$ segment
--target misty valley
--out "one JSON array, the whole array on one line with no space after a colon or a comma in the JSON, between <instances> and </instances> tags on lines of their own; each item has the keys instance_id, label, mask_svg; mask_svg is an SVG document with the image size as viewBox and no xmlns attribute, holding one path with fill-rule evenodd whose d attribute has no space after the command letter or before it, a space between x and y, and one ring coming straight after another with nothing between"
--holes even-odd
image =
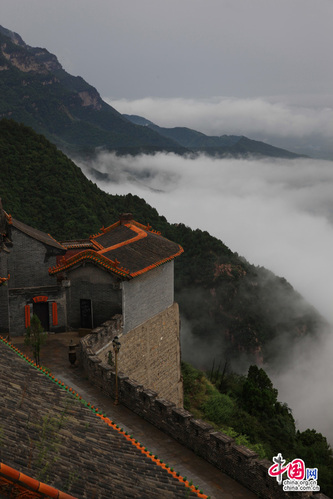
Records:
<instances>
[{"instance_id":1,"label":"misty valley","mask_svg":"<svg viewBox=\"0 0 333 499\"><path fill-rule=\"evenodd\" d=\"M279 452L289 459L302 458L313 468L318 468L322 491L333 496L333 441L331 381L333 374L333 307L333 266L331 254L333 245L333 161L315 159L235 134L207 135L190 128L159 126L142 116L120 113L100 97L97 90L80 77L74 77L65 71L55 56L46 50L28 46L19 35L0 26L0 158L1 198L5 210L19 220L60 240L86 237L115 222L121 213L127 213L183 247L185 251L174 262L174 288L181 315L181 350L185 408L257 453L262 458L270 459Z\"/></svg>"}]
</instances>

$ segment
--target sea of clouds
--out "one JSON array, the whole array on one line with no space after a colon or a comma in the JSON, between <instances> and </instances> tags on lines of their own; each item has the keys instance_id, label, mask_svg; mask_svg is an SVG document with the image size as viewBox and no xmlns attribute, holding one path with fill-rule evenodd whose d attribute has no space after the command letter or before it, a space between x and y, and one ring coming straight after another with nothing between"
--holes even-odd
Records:
<instances>
[{"instance_id":1,"label":"sea of clouds","mask_svg":"<svg viewBox=\"0 0 333 499\"><path fill-rule=\"evenodd\" d=\"M182 222L194 229L200 228L219 238L232 250L237 252L253 264L267 267L279 276L285 277L329 322L333 323L333 261L332 257L333 239L333 162L309 159L282 160L278 159L216 159L202 155L194 159L173 154L164 154L118 157L111 153L101 152L92 163L78 163L83 171L105 191L114 194L125 194L130 192L144 198L172 223ZM301 428L314 427L325 434L333 442L332 424L328 415L333 413L333 398L331 388L333 343L332 336L322 335L320 341L304 343L302 349L294 352L292 364L285 366L284 373L274 378L274 373L270 373L279 391L279 399L289 404ZM95 180L94 170L103 174L103 180Z\"/></svg>"}]
</instances>

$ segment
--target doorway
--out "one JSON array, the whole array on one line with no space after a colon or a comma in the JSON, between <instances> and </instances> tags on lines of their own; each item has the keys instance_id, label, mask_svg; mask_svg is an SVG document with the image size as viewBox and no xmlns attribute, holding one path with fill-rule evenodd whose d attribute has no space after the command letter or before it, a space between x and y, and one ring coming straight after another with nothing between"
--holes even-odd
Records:
<instances>
[{"instance_id":1,"label":"doorway","mask_svg":"<svg viewBox=\"0 0 333 499\"><path fill-rule=\"evenodd\" d=\"M93 325L92 320L92 304L90 299L80 299L80 327L84 329L92 329Z\"/></svg>"},{"instance_id":2,"label":"doorway","mask_svg":"<svg viewBox=\"0 0 333 499\"><path fill-rule=\"evenodd\" d=\"M33 304L33 314L36 314L40 321L44 331L49 331L49 306L48 302L39 302Z\"/></svg>"}]
</instances>

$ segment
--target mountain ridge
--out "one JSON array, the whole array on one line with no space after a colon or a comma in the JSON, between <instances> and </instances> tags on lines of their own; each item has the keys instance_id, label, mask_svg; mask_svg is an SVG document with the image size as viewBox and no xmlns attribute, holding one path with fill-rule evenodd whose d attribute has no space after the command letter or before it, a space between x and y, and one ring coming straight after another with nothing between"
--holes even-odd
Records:
<instances>
[{"instance_id":1,"label":"mountain ridge","mask_svg":"<svg viewBox=\"0 0 333 499\"><path fill-rule=\"evenodd\" d=\"M135 154L142 152L151 153L162 149L180 154L188 151L172 141L161 136L152 130L145 130L131 123L101 98L97 90L79 76L73 77L64 70L55 55L49 53L46 49L29 47L19 35L0 26L0 117L12 118L33 128L37 133L41 133L63 150L92 154L97 147L102 147L122 153Z\"/></svg>"},{"instance_id":2,"label":"mountain ridge","mask_svg":"<svg viewBox=\"0 0 333 499\"><path fill-rule=\"evenodd\" d=\"M96 89L79 76L72 76L63 69L56 56L44 48L28 46L19 34L0 26L0 117L11 118L33 128L37 133L41 133L68 155L93 156L97 150L103 149L121 154L137 155L142 153L153 154L157 152L172 152L179 155L203 153L215 156L243 156L250 155L292 158L300 156L288 151L243 137L233 136L210 137L196 131L182 127L171 129L160 127L150 122L144 126L123 115L103 100Z\"/></svg>"},{"instance_id":3,"label":"mountain ridge","mask_svg":"<svg viewBox=\"0 0 333 499\"><path fill-rule=\"evenodd\" d=\"M300 157L307 157L304 155L300 155L271 145L260 141L256 141L247 137L234 135L210 136L187 127L175 127L171 128L161 127L141 116L124 114L127 119L138 125L147 127L158 132L162 136L172 139L180 145L189 149L195 153L205 153L209 155L219 157L252 155L293 159Z\"/></svg>"}]
</instances>

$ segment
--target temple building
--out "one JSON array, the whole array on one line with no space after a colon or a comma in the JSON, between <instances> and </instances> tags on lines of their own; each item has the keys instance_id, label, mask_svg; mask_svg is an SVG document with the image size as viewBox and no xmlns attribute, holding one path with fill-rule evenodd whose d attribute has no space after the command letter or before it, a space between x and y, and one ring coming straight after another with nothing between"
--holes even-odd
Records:
<instances>
[{"instance_id":1,"label":"temple building","mask_svg":"<svg viewBox=\"0 0 333 499\"><path fill-rule=\"evenodd\" d=\"M120 362L122 371L147 387L160 392L163 384L162 395L182 405L182 388L180 367L179 311L174 299L174 259L184 251L181 246L163 237L149 226L142 225L134 220L131 214L123 214L117 222L86 239L58 242L51 236L14 219L0 207L1 243L0 250L0 276L5 285L0 285L0 333L11 337L24 335L34 313L38 316L45 331L56 333L61 331L80 330L87 333L116 316L121 318L121 328L118 333L122 343Z\"/></svg>"},{"instance_id":2,"label":"temple building","mask_svg":"<svg viewBox=\"0 0 333 499\"><path fill-rule=\"evenodd\" d=\"M126 333L172 305L174 301L174 275L173 260L184 251L179 245L164 238L149 227L134 221L130 213L121 216L119 221L107 228L102 228L100 233L92 236L87 240L62 242L62 246L67 249L66 255L57 257L57 264L48 271L51 276L55 275L66 290L67 315L68 325L75 328L91 328L96 327L116 314L123 314L123 333Z\"/></svg>"},{"instance_id":3,"label":"temple building","mask_svg":"<svg viewBox=\"0 0 333 499\"><path fill-rule=\"evenodd\" d=\"M12 336L21 336L25 334L26 327L30 325L31 316L35 313L40 319L44 330L57 332L65 329L66 319L66 312L65 293L48 271L49 266L56 265L56 257L66 253L65 248L49 235L26 225L6 214L0 205L1 234L0 259L0 276L9 276L5 286L0 287L0 333Z\"/></svg>"}]
</instances>

